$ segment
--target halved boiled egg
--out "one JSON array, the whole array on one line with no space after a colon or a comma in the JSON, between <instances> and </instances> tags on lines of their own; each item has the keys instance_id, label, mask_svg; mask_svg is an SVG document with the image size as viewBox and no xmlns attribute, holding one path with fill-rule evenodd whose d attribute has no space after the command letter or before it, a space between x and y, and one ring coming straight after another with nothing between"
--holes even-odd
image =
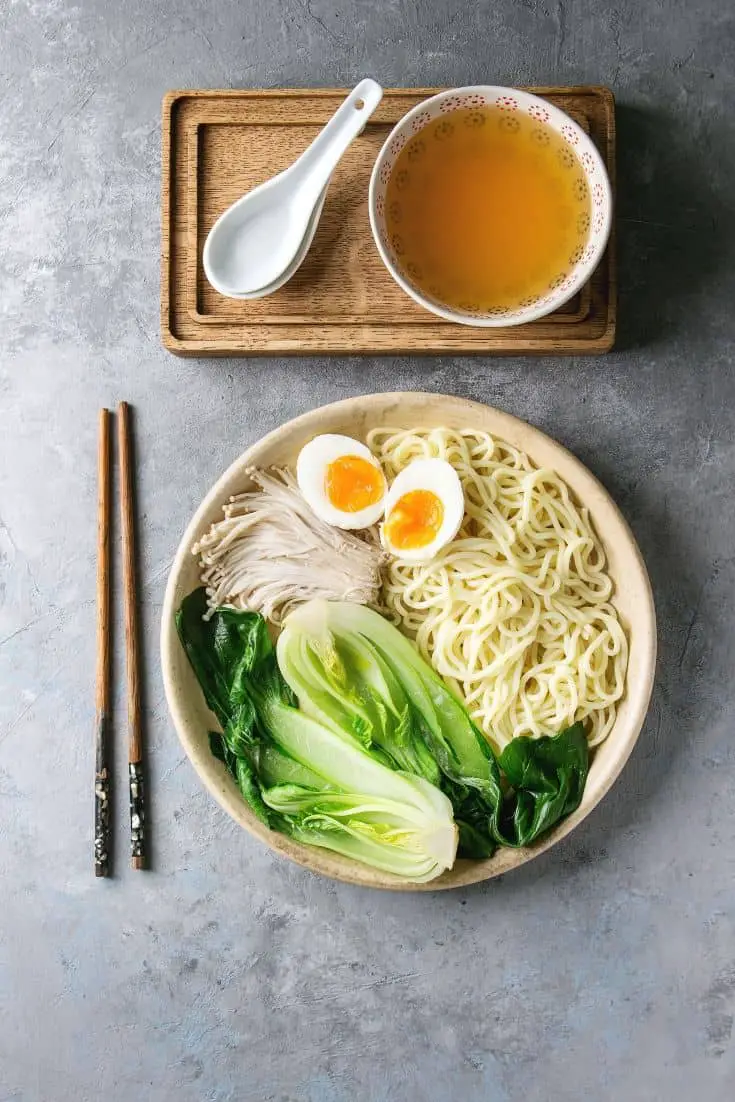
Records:
<instances>
[{"instance_id":1,"label":"halved boiled egg","mask_svg":"<svg viewBox=\"0 0 735 1102\"><path fill-rule=\"evenodd\" d=\"M385 518L381 528L381 536L384 547L395 556L407 562L424 562L432 558L455 537L461 525L464 513L464 497L461 482L454 468L445 459L416 459L397 475L389 490L385 504Z\"/></svg>"},{"instance_id":2,"label":"halved boiled egg","mask_svg":"<svg viewBox=\"0 0 735 1102\"><path fill-rule=\"evenodd\" d=\"M386 490L386 481L380 464L365 445L346 436L334 434L325 434L316 437L304 446L298 456L296 468L297 482L302 495L317 516L330 525L344 529L360 529L376 524L383 514Z\"/></svg>"}]
</instances>

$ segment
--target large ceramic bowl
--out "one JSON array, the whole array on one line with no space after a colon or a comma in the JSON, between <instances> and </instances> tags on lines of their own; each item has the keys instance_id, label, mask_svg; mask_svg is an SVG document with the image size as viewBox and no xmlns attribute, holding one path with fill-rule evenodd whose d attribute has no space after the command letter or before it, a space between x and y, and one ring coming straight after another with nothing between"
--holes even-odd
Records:
<instances>
[{"instance_id":1,"label":"large ceramic bowl","mask_svg":"<svg viewBox=\"0 0 735 1102\"><path fill-rule=\"evenodd\" d=\"M608 241L612 220L612 192L605 165L595 145L580 126L566 114L546 100L516 89L497 86L471 86L443 92L424 101L407 113L386 139L373 168L369 190L369 213L372 231L381 258L394 279L411 298L431 312L447 320L468 325L486 327L503 327L528 323L555 311L573 296L588 281L601 259ZM561 134L573 147L584 172L591 201L589 236L585 245L565 272L559 275L542 295L528 300L516 310L502 308L486 313L471 310L460 312L427 295L413 283L403 268L387 229L385 214L386 191L396 160L406 143L437 118L450 116L457 109L494 105L506 115L510 125L515 116L523 114L532 118L539 129L548 128Z\"/></svg>"},{"instance_id":2,"label":"large ceramic bowl","mask_svg":"<svg viewBox=\"0 0 735 1102\"><path fill-rule=\"evenodd\" d=\"M490 407L453 397L415 393L394 393L348 399L307 413L263 437L235 461L206 495L183 536L171 570L164 601L161 640L162 667L167 700L178 734L196 772L220 804L238 823L277 852L314 871L344 881L377 888L417 890L458 887L497 876L532 859L564 837L587 816L614 783L635 744L647 712L654 674L656 643L655 614L646 568L629 528L604 488L578 460L547 436L519 420ZM250 485L247 471L251 466L293 465L301 446L318 433L343 433L363 440L370 429L380 425L400 427L441 426L482 429L526 452L538 466L555 468L587 508L607 554L609 571L615 585L614 602L629 636L630 652L625 692L612 733L594 753L581 806L535 846L519 850L501 849L487 861L458 860L453 869L427 885L412 885L329 852L298 844L282 835L271 832L252 814L225 768L210 753L207 733L215 724L176 634L173 615L184 597L199 585L197 563L190 548L221 515L224 502Z\"/></svg>"}]
</instances>

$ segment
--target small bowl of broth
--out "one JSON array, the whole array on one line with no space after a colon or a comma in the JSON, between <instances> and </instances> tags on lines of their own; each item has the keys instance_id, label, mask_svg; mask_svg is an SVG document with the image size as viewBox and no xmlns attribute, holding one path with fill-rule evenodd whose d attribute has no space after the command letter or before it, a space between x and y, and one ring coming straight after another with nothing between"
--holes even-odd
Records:
<instances>
[{"instance_id":1,"label":"small bowl of broth","mask_svg":"<svg viewBox=\"0 0 735 1102\"><path fill-rule=\"evenodd\" d=\"M489 327L524 324L551 313L578 292L600 261L608 241L612 216L612 193L604 163L593 142L576 122L549 102L520 90L493 86L473 86L440 93L415 107L398 123L382 147L370 181L369 208L372 231L382 259L396 282L418 303L442 318L466 325Z\"/></svg>"}]
</instances>

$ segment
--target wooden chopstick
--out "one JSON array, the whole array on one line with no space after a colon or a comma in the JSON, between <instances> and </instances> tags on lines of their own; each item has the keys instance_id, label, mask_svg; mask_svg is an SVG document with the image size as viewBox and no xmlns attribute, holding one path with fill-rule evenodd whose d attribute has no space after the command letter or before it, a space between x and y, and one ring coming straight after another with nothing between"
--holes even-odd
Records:
<instances>
[{"instance_id":1,"label":"wooden chopstick","mask_svg":"<svg viewBox=\"0 0 735 1102\"><path fill-rule=\"evenodd\" d=\"M94 863L96 877L109 877L110 793L108 759L110 676L110 425L111 415L109 409L101 409L99 416L98 469L97 602L96 677L95 776Z\"/></svg>"},{"instance_id":2,"label":"wooden chopstick","mask_svg":"<svg viewBox=\"0 0 735 1102\"><path fill-rule=\"evenodd\" d=\"M131 846L131 866L141 870L146 864L145 803L143 734L142 730L139 673L139 662L134 509L134 478L132 441L130 423L130 408L126 402L120 402L118 409L118 434L120 477L120 497L126 654L129 743L129 779Z\"/></svg>"}]
</instances>

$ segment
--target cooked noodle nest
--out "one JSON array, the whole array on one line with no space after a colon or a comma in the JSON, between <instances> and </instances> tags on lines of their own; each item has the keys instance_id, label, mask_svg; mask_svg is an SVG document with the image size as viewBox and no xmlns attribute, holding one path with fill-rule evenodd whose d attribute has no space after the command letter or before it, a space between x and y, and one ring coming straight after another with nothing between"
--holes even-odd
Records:
<instances>
[{"instance_id":1,"label":"cooked noodle nest","mask_svg":"<svg viewBox=\"0 0 735 1102\"><path fill-rule=\"evenodd\" d=\"M615 721L617 704L623 695L628 653L627 638L611 600L613 589L602 547L593 530L587 509L576 504L565 482L551 469L536 468L526 454L482 431L440 428L403 430L383 428L369 432L367 442L391 479L415 458L441 457L453 464L463 485L466 515L458 536L429 563L417 565L393 559L384 571L381 608L417 645L436 670L464 700L473 717L498 751L516 736L555 734L577 720L585 720L591 747L605 740Z\"/></svg>"}]
</instances>

